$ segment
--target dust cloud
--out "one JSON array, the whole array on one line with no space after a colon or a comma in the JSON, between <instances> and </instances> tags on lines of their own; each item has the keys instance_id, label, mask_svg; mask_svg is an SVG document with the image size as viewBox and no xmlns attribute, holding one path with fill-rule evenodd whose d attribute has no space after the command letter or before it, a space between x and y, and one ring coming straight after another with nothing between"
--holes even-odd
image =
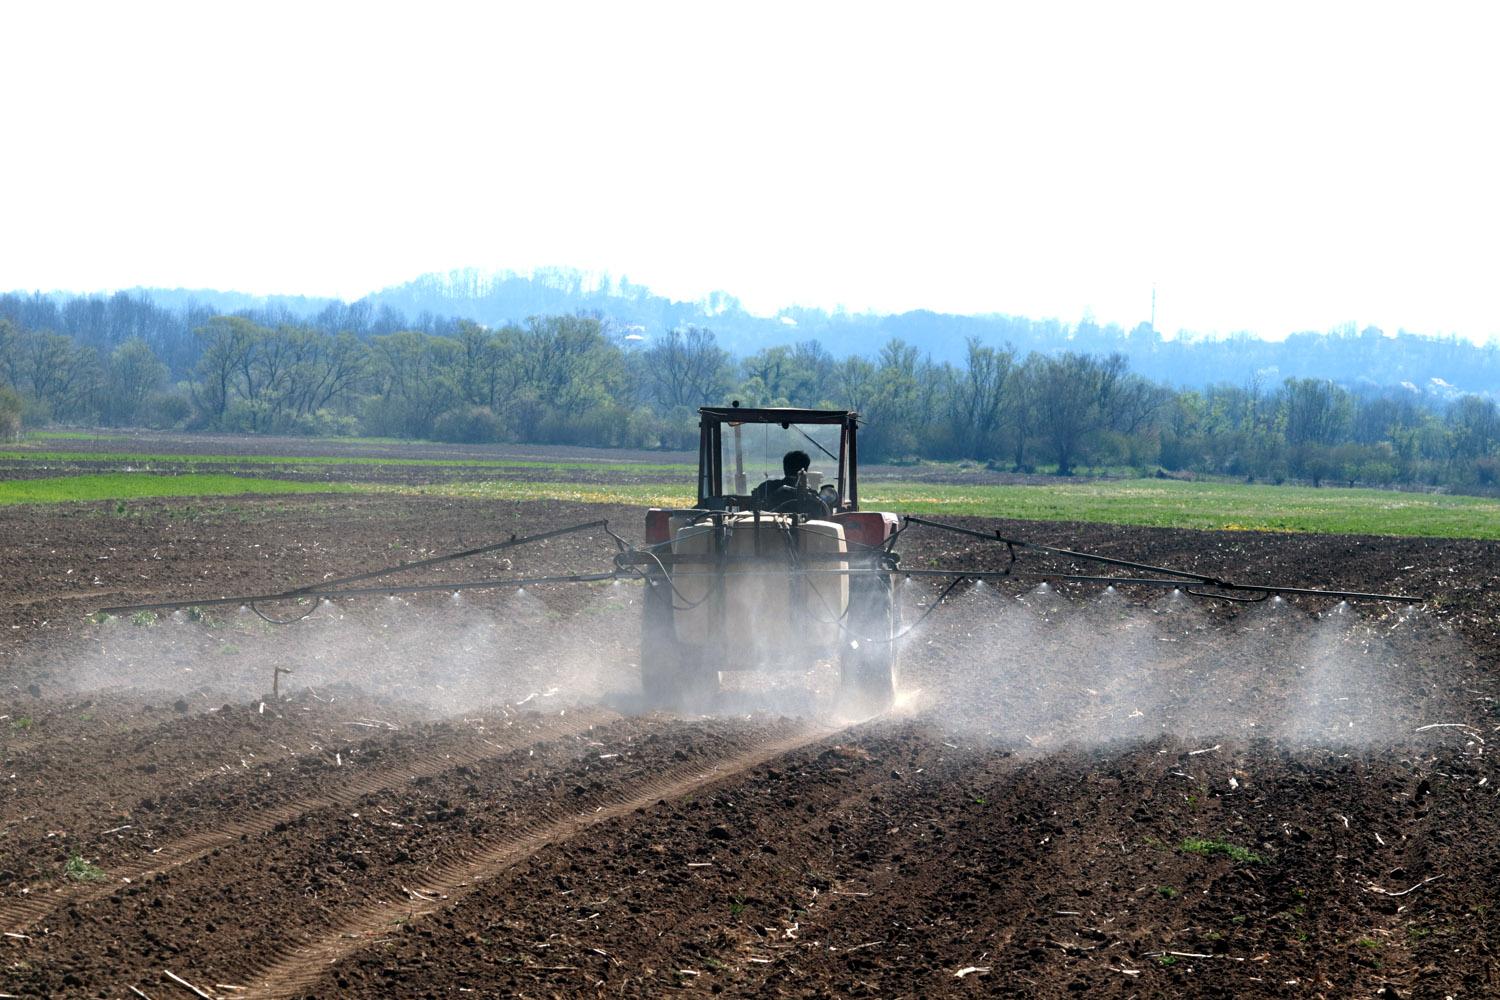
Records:
<instances>
[{"instance_id":1,"label":"dust cloud","mask_svg":"<svg viewBox=\"0 0 1500 1000\"><path fill-rule=\"evenodd\" d=\"M639 588L607 584L592 588L580 606L575 597L567 614L550 609L546 596L526 589L504 594L364 598L341 603L323 601L304 620L274 625L247 607L114 618L90 626L83 639L61 653L67 668L53 671L52 691L135 691L144 694L182 696L208 704L264 697L273 687L273 671L280 669L279 692L355 687L371 696L399 701L433 716L460 715L488 706L517 705L539 708L581 704L622 704L639 695L634 646L640 612ZM268 617L296 617L300 609L270 605L260 608Z\"/></svg>"},{"instance_id":2,"label":"dust cloud","mask_svg":"<svg viewBox=\"0 0 1500 1000\"><path fill-rule=\"evenodd\" d=\"M1388 742L1445 716L1452 692L1432 687L1426 665L1436 657L1471 659L1461 644L1426 610L1381 605L1308 607L1275 599L1252 605L1218 605L1175 592L1128 597L1109 589L1065 594L1044 585L1017 597L984 584L963 586L929 616L933 590L908 581L897 590L903 618L914 625L902 640L897 716L922 718L947 732L1016 747L1047 748L1171 734L1185 738L1267 738L1294 744L1354 746ZM248 608L116 618L90 625L79 639L46 652L46 683L52 693L105 691L185 698L199 708L266 697L278 669L281 694L351 687L433 717L458 716L502 705L548 710L589 703L635 713L644 709L639 680L641 585L615 582L559 594L544 589L323 602L305 619L285 626L268 623ZM722 674L720 693L690 714L799 716L844 723L836 658L807 658L794 669L775 669L799 641L783 621L754 622L765 643L739 655L758 669Z\"/></svg>"},{"instance_id":3,"label":"dust cloud","mask_svg":"<svg viewBox=\"0 0 1500 1000\"><path fill-rule=\"evenodd\" d=\"M1012 597L981 584L951 598L908 637L903 657L903 688L918 693L924 712L946 731L1015 746L1043 748L1155 737L1271 739L1294 745L1361 746L1396 741L1450 709L1451 692L1434 689L1423 666L1435 657L1464 657L1463 645L1423 610L1403 607L1337 605L1317 613L1283 600L1231 605L1199 600L1177 591L1132 601L1110 589L1066 596L1046 586ZM932 593L908 584L903 589L904 613L909 621L923 613Z\"/></svg>"}]
</instances>

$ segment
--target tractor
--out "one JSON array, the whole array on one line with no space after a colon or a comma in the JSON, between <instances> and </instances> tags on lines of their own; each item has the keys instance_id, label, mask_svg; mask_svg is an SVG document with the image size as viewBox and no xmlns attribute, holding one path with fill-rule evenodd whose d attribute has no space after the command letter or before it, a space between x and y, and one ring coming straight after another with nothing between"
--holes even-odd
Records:
<instances>
[{"instance_id":1,"label":"tractor","mask_svg":"<svg viewBox=\"0 0 1500 1000\"><path fill-rule=\"evenodd\" d=\"M852 411L742 407L737 401L728 407L700 407L697 497L690 507L648 509L645 520L646 544L622 560L643 573L645 583L640 662L642 687L649 703L673 708L706 704L717 691L723 672L758 670L804 670L821 660L839 664L841 700L851 707L874 712L888 707L896 694L898 608L892 596L897 555L888 548L900 525L897 514L860 510L857 451L858 415ZM812 458L812 466L783 482L785 455L799 450Z\"/></svg>"}]
</instances>

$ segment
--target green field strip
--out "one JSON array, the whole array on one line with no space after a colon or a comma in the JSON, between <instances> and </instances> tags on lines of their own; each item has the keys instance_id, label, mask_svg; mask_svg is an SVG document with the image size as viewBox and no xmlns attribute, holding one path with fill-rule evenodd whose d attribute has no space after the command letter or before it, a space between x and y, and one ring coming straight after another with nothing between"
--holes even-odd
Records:
<instances>
[{"instance_id":1,"label":"green field strip","mask_svg":"<svg viewBox=\"0 0 1500 1000\"><path fill-rule=\"evenodd\" d=\"M417 485L369 484L364 489L376 493L517 501L544 501L549 500L595 504L680 507L690 506L695 501L691 487L685 489L663 484L624 484L544 482L521 480L484 480Z\"/></svg>"},{"instance_id":2,"label":"green field strip","mask_svg":"<svg viewBox=\"0 0 1500 1000\"><path fill-rule=\"evenodd\" d=\"M1074 521L1173 528L1500 539L1500 499L1374 490L1183 482L1139 479L1027 485L960 485L884 482L871 484L860 494L863 508L933 515L965 515L1045 521ZM228 496L249 493L357 493L646 506L684 506L692 502L691 486L648 483L578 483L496 479L419 485L302 482L226 475L167 475L133 472L0 482L0 504L65 502L140 497Z\"/></svg>"},{"instance_id":3,"label":"green field strip","mask_svg":"<svg viewBox=\"0 0 1500 1000\"><path fill-rule=\"evenodd\" d=\"M862 506L920 513L942 513L1049 521L1077 521L1177 528L1500 539L1500 499L1365 489L1321 488L1137 479L1027 485L972 486L880 483L861 492Z\"/></svg>"},{"instance_id":4,"label":"green field strip","mask_svg":"<svg viewBox=\"0 0 1500 1000\"><path fill-rule=\"evenodd\" d=\"M99 441L120 441L129 440L129 436L107 433L95 433L84 431L62 431L40 430L38 431L28 431L23 434L23 440L76 440Z\"/></svg>"},{"instance_id":5,"label":"green field strip","mask_svg":"<svg viewBox=\"0 0 1500 1000\"><path fill-rule=\"evenodd\" d=\"M316 483L225 475L160 475L148 473L112 473L99 475L64 476L0 482L0 505L61 503L150 498L213 497L253 494L360 493L360 487L344 484Z\"/></svg>"},{"instance_id":6,"label":"green field strip","mask_svg":"<svg viewBox=\"0 0 1500 1000\"><path fill-rule=\"evenodd\" d=\"M561 461L517 459L435 459L370 456L348 456L208 455L185 454L18 450L0 451L0 461L17 461L43 463L112 462L125 464L188 467L195 465L262 465L292 468L319 466L371 466L538 470L557 471L592 471L623 473L657 473L680 476L690 482L696 477L696 465L663 463L602 462L583 460Z\"/></svg>"}]
</instances>

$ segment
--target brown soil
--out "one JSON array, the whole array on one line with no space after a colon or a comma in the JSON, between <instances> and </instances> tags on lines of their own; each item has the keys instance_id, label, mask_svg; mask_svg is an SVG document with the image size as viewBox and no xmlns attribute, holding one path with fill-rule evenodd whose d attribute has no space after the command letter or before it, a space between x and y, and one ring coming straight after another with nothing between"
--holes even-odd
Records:
<instances>
[{"instance_id":1,"label":"brown soil","mask_svg":"<svg viewBox=\"0 0 1500 1000\"><path fill-rule=\"evenodd\" d=\"M105 604L263 592L601 516L632 540L642 527L637 509L398 498L300 497L183 503L7 508L0 517L0 993L31 997L192 996L168 972L211 996L411 997L633 995L893 996L1490 996L1500 990L1495 860L1500 628L1493 599L1500 547L1482 542L1303 537L963 520L1032 539L1243 579L1431 594L1419 609L1309 601L1231 606L1151 591L1034 590L1034 580L962 589L904 640L903 703L888 716L853 722L836 717L827 664L800 678L740 679L706 718L641 713L636 698L637 587L626 583L340 602L283 628L241 611L95 623L90 612ZM607 569L614 544L596 530L434 572L430 579ZM1004 549L915 528L902 539L903 564L1001 568ZM913 579L901 595L908 623L923 615L936 590Z\"/></svg>"}]
</instances>

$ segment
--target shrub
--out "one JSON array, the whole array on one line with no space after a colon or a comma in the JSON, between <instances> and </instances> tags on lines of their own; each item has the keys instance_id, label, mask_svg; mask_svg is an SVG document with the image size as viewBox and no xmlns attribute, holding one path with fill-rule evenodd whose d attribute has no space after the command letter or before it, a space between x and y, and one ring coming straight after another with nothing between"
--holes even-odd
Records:
<instances>
[{"instance_id":1,"label":"shrub","mask_svg":"<svg viewBox=\"0 0 1500 1000\"><path fill-rule=\"evenodd\" d=\"M505 429L501 419L486 406L466 406L447 410L434 421L433 436L436 440L454 443L491 443L503 440L505 436Z\"/></svg>"},{"instance_id":2,"label":"shrub","mask_svg":"<svg viewBox=\"0 0 1500 1000\"><path fill-rule=\"evenodd\" d=\"M344 437L357 436L360 432L360 423L353 415L341 415L326 409L321 409L315 412L298 417L289 422L285 430L291 434L321 437Z\"/></svg>"},{"instance_id":3,"label":"shrub","mask_svg":"<svg viewBox=\"0 0 1500 1000\"><path fill-rule=\"evenodd\" d=\"M184 392L168 392L154 395L147 401L145 422L153 428L180 429L185 428L193 415L192 405Z\"/></svg>"},{"instance_id":4,"label":"shrub","mask_svg":"<svg viewBox=\"0 0 1500 1000\"><path fill-rule=\"evenodd\" d=\"M54 416L53 408L46 402L29 395L20 395L21 411L21 426L33 428L44 427L52 423Z\"/></svg>"}]
</instances>

